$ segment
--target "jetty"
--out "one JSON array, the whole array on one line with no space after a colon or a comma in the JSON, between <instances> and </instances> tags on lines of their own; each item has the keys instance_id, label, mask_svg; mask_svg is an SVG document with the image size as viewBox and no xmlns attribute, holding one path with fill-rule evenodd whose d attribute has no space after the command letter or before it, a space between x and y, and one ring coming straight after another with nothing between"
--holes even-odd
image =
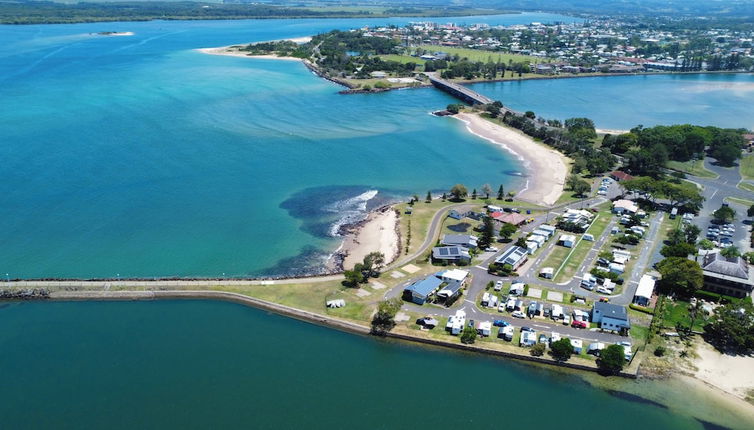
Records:
<instances>
[{"instance_id":1,"label":"jetty","mask_svg":"<svg viewBox=\"0 0 754 430\"><path fill-rule=\"evenodd\" d=\"M433 73L426 73L426 74L433 86L454 96L471 105L484 105L493 103L495 101L490 98L468 88L459 84L454 83L438 77Z\"/></svg>"}]
</instances>

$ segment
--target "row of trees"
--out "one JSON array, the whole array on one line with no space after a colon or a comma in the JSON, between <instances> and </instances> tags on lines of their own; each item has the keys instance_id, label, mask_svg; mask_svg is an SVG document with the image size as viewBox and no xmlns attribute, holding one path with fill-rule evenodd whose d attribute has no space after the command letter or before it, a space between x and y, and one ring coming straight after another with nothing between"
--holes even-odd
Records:
<instances>
[{"instance_id":1,"label":"row of trees","mask_svg":"<svg viewBox=\"0 0 754 430\"><path fill-rule=\"evenodd\" d=\"M682 162L703 158L706 147L710 155L723 165L730 166L741 157L741 150L745 143L742 134L745 130L724 129L710 126L703 127L684 124L686 125L658 126L648 128L636 127L629 133L618 135L607 135L603 138L602 147L608 149L611 153L623 156L627 159L627 169L634 175L640 175L658 178L662 176L663 170L669 160Z\"/></svg>"},{"instance_id":2,"label":"row of trees","mask_svg":"<svg viewBox=\"0 0 754 430\"><path fill-rule=\"evenodd\" d=\"M642 176L630 180L622 181L621 185L626 192L639 193L643 193L653 206L657 198L663 198L669 200L670 205L680 207L690 212L696 212L701 206L704 200L697 187L690 183L677 180L672 180L658 179L646 176Z\"/></svg>"}]
</instances>

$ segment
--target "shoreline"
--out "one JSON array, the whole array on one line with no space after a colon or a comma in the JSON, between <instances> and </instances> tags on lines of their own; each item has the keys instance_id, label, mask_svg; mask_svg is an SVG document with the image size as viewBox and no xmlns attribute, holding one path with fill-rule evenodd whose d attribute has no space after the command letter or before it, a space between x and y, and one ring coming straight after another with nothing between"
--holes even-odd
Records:
<instances>
[{"instance_id":1,"label":"shoreline","mask_svg":"<svg viewBox=\"0 0 754 430\"><path fill-rule=\"evenodd\" d=\"M354 224L342 226L340 230L344 237L342 244L334 254L333 258L341 264L338 270L342 272L362 261L365 256L371 252L381 252L385 257L384 267L390 265L399 255L399 249L400 239L398 231L398 214L392 205L386 205L370 211L365 219Z\"/></svg>"},{"instance_id":2,"label":"shoreline","mask_svg":"<svg viewBox=\"0 0 754 430\"><path fill-rule=\"evenodd\" d=\"M517 193L516 197L536 204L548 207L554 205L563 193L566 177L570 169L566 157L560 153L537 142L517 130L493 123L476 114L466 113L460 113L452 116L452 117L463 122L466 126L467 131L500 147L517 157L523 164L528 173L524 188Z\"/></svg>"}]
</instances>

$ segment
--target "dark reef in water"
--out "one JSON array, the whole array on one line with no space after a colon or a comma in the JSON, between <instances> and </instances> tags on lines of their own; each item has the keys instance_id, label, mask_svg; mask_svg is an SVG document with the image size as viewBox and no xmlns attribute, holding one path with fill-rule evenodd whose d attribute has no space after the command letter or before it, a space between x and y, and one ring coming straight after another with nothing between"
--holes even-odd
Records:
<instances>
[{"instance_id":1,"label":"dark reef in water","mask_svg":"<svg viewBox=\"0 0 754 430\"><path fill-rule=\"evenodd\" d=\"M607 390L608 393L613 396L621 399L637 403L645 404L649 405L653 405L663 409L668 409L667 406L655 401L644 398L640 396L625 392L616 390Z\"/></svg>"}]
</instances>

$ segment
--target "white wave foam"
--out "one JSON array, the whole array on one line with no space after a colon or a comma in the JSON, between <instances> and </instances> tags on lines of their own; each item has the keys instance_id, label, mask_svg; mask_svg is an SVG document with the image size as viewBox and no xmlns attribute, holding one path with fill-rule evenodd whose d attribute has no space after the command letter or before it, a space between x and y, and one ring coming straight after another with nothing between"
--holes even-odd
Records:
<instances>
[{"instance_id":1,"label":"white wave foam","mask_svg":"<svg viewBox=\"0 0 754 430\"><path fill-rule=\"evenodd\" d=\"M329 231L329 235L333 237L339 236L338 232L342 226L358 222L366 218L367 214L367 203L378 194L378 190L369 190L354 197L332 203L324 207L324 211L341 214L340 218L331 225Z\"/></svg>"}]
</instances>

